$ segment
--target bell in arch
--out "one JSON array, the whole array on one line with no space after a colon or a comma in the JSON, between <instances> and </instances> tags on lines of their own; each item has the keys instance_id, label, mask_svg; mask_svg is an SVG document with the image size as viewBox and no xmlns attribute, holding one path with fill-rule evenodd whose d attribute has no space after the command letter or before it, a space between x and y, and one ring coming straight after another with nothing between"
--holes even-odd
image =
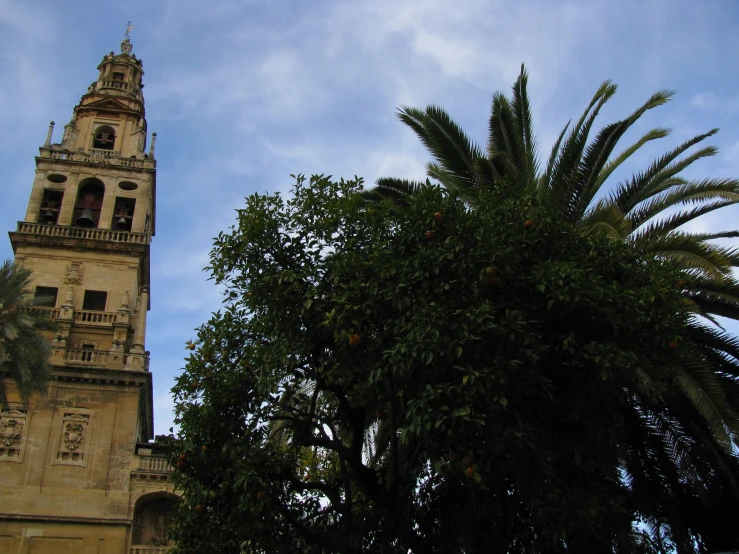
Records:
<instances>
[{"instance_id":1,"label":"bell in arch","mask_svg":"<svg viewBox=\"0 0 739 554\"><path fill-rule=\"evenodd\" d=\"M51 209L48 209L44 212L43 217L43 222L46 224L54 224L56 221L56 216L55 211Z\"/></svg>"},{"instance_id":2,"label":"bell in arch","mask_svg":"<svg viewBox=\"0 0 739 554\"><path fill-rule=\"evenodd\" d=\"M116 229L122 230L126 230L128 226L127 220L125 216L119 216L116 220L115 225Z\"/></svg>"},{"instance_id":3,"label":"bell in arch","mask_svg":"<svg viewBox=\"0 0 739 554\"><path fill-rule=\"evenodd\" d=\"M92 210L89 208L85 208L77 219L76 221L78 226L85 227L95 227L95 222L93 218Z\"/></svg>"}]
</instances>

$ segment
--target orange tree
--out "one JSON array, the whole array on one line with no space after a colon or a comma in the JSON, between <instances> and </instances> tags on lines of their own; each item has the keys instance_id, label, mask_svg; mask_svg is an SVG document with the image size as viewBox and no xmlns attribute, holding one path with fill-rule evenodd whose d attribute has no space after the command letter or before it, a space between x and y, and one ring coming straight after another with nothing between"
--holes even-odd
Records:
<instances>
[{"instance_id":1,"label":"orange tree","mask_svg":"<svg viewBox=\"0 0 739 554\"><path fill-rule=\"evenodd\" d=\"M173 532L180 552L420 552L648 552L648 541L633 530L638 517L620 473L628 442L625 421L643 408L659 410L676 392L675 376L689 314L682 307L678 269L601 235L587 233L554 217L524 189L504 186L482 193L474 211L450 191L424 186L401 207L388 202L367 204L360 194L361 179L336 182L324 176L298 177L291 197L252 195L238 212L238 224L216 238L208 269L216 283L225 288L224 307L202 326L174 391L179 435L172 448L175 482L183 496ZM688 481L682 481L686 497L694 494ZM699 461L702 454L697 445L689 454ZM696 463L696 479L705 465Z\"/></svg>"}]
</instances>

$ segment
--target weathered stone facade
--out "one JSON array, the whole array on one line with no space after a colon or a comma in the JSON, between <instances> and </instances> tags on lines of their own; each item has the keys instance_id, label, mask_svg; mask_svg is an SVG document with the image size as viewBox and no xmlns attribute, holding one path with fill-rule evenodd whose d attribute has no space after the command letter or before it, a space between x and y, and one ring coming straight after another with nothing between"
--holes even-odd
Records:
<instances>
[{"instance_id":1,"label":"weathered stone facade","mask_svg":"<svg viewBox=\"0 0 739 554\"><path fill-rule=\"evenodd\" d=\"M53 376L47 396L34 398L29 406L22 405L9 384L10 411L0 414L0 554L156 554L168 550L167 527L175 497L169 477L170 468L153 439L152 382L145 345L146 314L149 308L149 246L155 230L156 166L153 134L149 151L145 152L147 132L142 90L143 64L132 53L128 37L117 55L111 52L100 62L98 77L76 107L59 144L52 144L53 122L36 162L36 171L25 218L10 235L16 261L32 271L37 294L49 297L48 307L61 329L51 337Z\"/></svg>"}]
</instances>

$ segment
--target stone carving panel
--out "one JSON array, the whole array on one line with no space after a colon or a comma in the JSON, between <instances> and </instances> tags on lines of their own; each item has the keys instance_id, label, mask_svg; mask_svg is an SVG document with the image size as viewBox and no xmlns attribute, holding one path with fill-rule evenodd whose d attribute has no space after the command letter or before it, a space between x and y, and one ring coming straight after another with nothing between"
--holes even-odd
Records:
<instances>
[{"instance_id":1,"label":"stone carving panel","mask_svg":"<svg viewBox=\"0 0 739 554\"><path fill-rule=\"evenodd\" d=\"M26 410L11 409L11 410L0 413L0 461L7 461L22 462L23 455L26 439L26 430L28 422L28 415Z\"/></svg>"},{"instance_id":2,"label":"stone carving panel","mask_svg":"<svg viewBox=\"0 0 739 554\"><path fill-rule=\"evenodd\" d=\"M72 284L81 285L83 280L85 266L84 263L78 262L73 262L68 265L66 269L64 280L64 284Z\"/></svg>"},{"instance_id":3,"label":"stone carving panel","mask_svg":"<svg viewBox=\"0 0 739 554\"><path fill-rule=\"evenodd\" d=\"M87 447L90 439L92 419L91 414L87 413L63 412L61 435L55 463L67 465L76 465L87 466L87 454L89 450Z\"/></svg>"}]
</instances>

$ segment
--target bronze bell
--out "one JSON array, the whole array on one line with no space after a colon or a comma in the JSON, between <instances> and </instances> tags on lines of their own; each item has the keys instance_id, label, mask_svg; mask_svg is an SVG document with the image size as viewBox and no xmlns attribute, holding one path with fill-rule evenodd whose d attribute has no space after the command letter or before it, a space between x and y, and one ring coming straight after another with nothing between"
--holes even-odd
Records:
<instances>
[{"instance_id":1,"label":"bronze bell","mask_svg":"<svg viewBox=\"0 0 739 554\"><path fill-rule=\"evenodd\" d=\"M45 224L54 224L56 221L56 216L55 211L51 209L47 209L43 215L42 219Z\"/></svg>"},{"instance_id":2,"label":"bronze bell","mask_svg":"<svg viewBox=\"0 0 739 554\"><path fill-rule=\"evenodd\" d=\"M76 221L78 226L85 227L94 227L96 226L95 222L93 218L92 210L89 208L85 208L77 219Z\"/></svg>"},{"instance_id":3,"label":"bronze bell","mask_svg":"<svg viewBox=\"0 0 739 554\"><path fill-rule=\"evenodd\" d=\"M120 230L126 230L128 226L128 223L126 217L122 216L118 217L118 218L115 223L115 227Z\"/></svg>"}]
</instances>

